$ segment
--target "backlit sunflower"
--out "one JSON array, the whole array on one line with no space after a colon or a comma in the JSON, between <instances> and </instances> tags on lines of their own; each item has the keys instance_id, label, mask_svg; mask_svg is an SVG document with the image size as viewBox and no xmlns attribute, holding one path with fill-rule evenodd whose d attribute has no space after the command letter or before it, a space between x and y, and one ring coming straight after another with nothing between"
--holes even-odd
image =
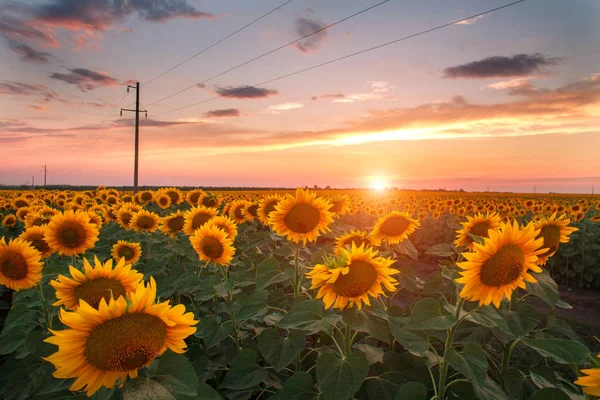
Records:
<instances>
[{"instance_id":1,"label":"backlit sunflower","mask_svg":"<svg viewBox=\"0 0 600 400\"><path fill-rule=\"evenodd\" d=\"M0 241L0 284L16 291L33 287L40 282L42 275L42 270L43 264L40 260L41 256L40 252L33 247L29 242L19 239L13 239L7 244L3 237Z\"/></svg>"},{"instance_id":2,"label":"backlit sunflower","mask_svg":"<svg viewBox=\"0 0 600 400\"><path fill-rule=\"evenodd\" d=\"M54 307L63 305L70 310L75 310L80 304L81 299L92 307L97 309L102 299L107 301L112 298L116 299L129 293L134 292L139 284L143 279L143 275L132 268L131 264L127 264L123 257L113 269L113 260L109 259L105 263L101 263L95 256L93 268L88 260L84 258L84 272L77 270L73 266L69 266L70 277L59 275L57 280L53 280L49 283L56 291L57 302L53 303Z\"/></svg>"},{"instance_id":3,"label":"backlit sunflower","mask_svg":"<svg viewBox=\"0 0 600 400\"><path fill-rule=\"evenodd\" d=\"M248 203L246 200L236 200L230 204L230 206L228 210L228 214L230 218L234 220L238 224L243 224L246 220L246 215L244 210Z\"/></svg>"},{"instance_id":4,"label":"backlit sunflower","mask_svg":"<svg viewBox=\"0 0 600 400\"><path fill-rule=\"evenodd\" d=\"M498 229L501 224L501 218L497 213L493 213L485 215L478 213L473 216L474 217L467 216L467 221L461 223L463 228L457 231L456 238L454 242L455 246L458 247L465 245L469 250L473 250L474 239L468 234L479 236L484 238L488 237L488 231Z\"/></svg>"},{"instance_id":5,"label":"backlit sunflower","mask_svg":"<svg viewBox=\"0 0 600 400\"><path fill-rule=\"evenodd\" d=\"M17 209L17 211L15 213L16 216L19 221L24 222L27 215L32 212L32 208L30 207L24 207Z\"/></svg>"},{"instance_id":6,"label":"backlit sunflower","mask_svg":"<svg viewBox=\"0 0 600 400\"><path fill-rule=\"evenodd\" d=\"M203 190L199 189L195 189L190 191L186 194L186 201L192 206L196 206L201 198L205 193Z\"/></svg>"},{"instance_id":7,"label":"backlit sunflower","mask_svg":"<svg viewBox=\"0 0 600 400\"><path fill-rule=\"evenodd\" d=\"M248 221L252 221L257 218L258 218L258 210L259 204L254 202L248 202L246 206L243 210L245 218Z\"/></svg>"},{"instance_id":8,"label":"backlit sunflower","mask_svg":"<svg viewBox=\"0 0 600 400\"><path fill-rule=\"evenodd\" d=\"M116 213L117 217L117 221L120 226L124 229L127 230L131 229L130 226L131 220L135 212L125 205L124 207L119 208L119 209Z\"/></svg>"},{"instance_id":9,"label":"backlit sunflower","mask_svg":"<svg viewBox=\"0 0 600 400\"><path fill-rule=\"evenodd\" d=\"M185 234L189 236L193 235L195 231L201 227L207 222L214 217L217 216L217 210L213 208L207 207L201 205L192 208L186 212L184 216L185 220L183 229Z\"/></svg>"},{"instance_id":10,"label":"backlit sunflower","mask_svg":"<svg viewBox=\"0 0 600 400\"><path fill-rule=\"evenodd\" d=\"M341 250L353 244L359 247L364 244L366 246L374 246L370 239L366 231L362 230L353 230L348 233L335 239L334 253L341 254Z\"/></svg>"},{"instance_id":11,"label":"backlit sunflower","mask_svg":"<svg viewBox=\"0 0 600 400\"><path fill-rule=\"evenodd\" d=\"M570 234L579 229L577 228L568 226L571 221L564 214L557 218L556 217L556 212L549 219L542 219L535 222L535 228L540 230L538 238L542 237L544 240L543 247L546 251L540 254L539 253L537 264L540 265L545 265L548 259L555 254L559 247L559 243L568 243Z\"/></svg>"},{"instance_id":12,"label":"backlit sunflower","mask_svg":"<svg viewBox=\"0 0 600 400\"><path fill-rule=\"evenodd\" d=\"M271 212L275 210L275 207L282 198L280 195L272 194L267 196L259 202L258 213L258 218L264 225L268 225L268 218Z\"/></svg>"},{"instance_id":13,"label":"backlit sunflower","mask_svg":"<svg viewBox=\"0 0 600 400\"><path fill-rule=\"evenodd\" d=\"M413 233L420 225L419 221L411 218L409 213L397 211L393 211L388 214L378 219L370 235L371 239L374 244L378 245L385 239L391 245L397 244L399 243Z\"/></svg>"},{"instance_id":14,"label":"backlit sunflower","mask_svg":"<svg viewBox=\"0 0 600 400\"><path fill-rule=\"evenodd\" d=\"M103 221L101 216L97 212L88 210L87 212L89 216L90 219L90 223L95 224L98 229L100 230L103 224Z\"/></svg>"},{"instance_id":15,"label":"backlit sunflower","mask_svg":"<svg viewBox=\"0 0 600 400\"><path fill-rule=\"evenodd\" d=\"M136 197L137 201L141 204L145 204L151 201L154 197L154 195L152 191L151 191L145 190L147 191L142 191L136 194Z\"/></svg>"},{"instance_id":16,"label":"backlit sunflower","mask_svg":"<svg viewBox=\"0 0 600 400\"><path fill-rule=\"evenodd\" d=\"M183 200L183 196L180 190L176 188L172 187L170 188L165 188L160 191L162 191L171 199L171 203L175 205L176 205L180 204Z\"/></svg>"},{"instance_id":17,"label":"backlit sunflower","mask_svg":"<svg viewBox=\"0 0 600 400\"><path fill-rule=\"evenodd\" d=\"M68 210L63 213L57 214L51 218L48 228L45 234L45 239L49 246L60 254L68 256L82 254L93 247L98 239L99 231L95 224L91 224L89 216L86 212Z\"/></svg>"},{"instance_id":18,"label":"backlit sunflower","mask_svg":"<svg viewBox=\"0 0 600 400\"><path fill-rule=\"evenodd\" d=\"M574 383L583 387L583 391L588 394L594 396L600 396L600 368L593 368L589 369L583 369L579 372L588 376L580 376ZM600 354L596 357L600 359Z\"/></svg>"},{"instance_id":19,"label":"backlit sunflower","mask_svg":"<svg viewBox=\"0 0 600 400\"><path fill-rule=\"evenodd\" d=\"M226 266L230 263L235 252L235 248L233 246L233 241L224 230L220 229L213 225L207 224L195 231L194 235L190 237L190 241L194 250L198 253L200 260L207 261L212 261L223 266Z\"/></svg>"},{"instance_id":20,"label":"backlit sunflower","mask_svg":"<svg viewBox=\"0 0 600 400\"><path fill-rule=\"evenodd\" d=\"M370 305L369 296L375 298L380 294L386 295L383 288L393 292L396 288L397 282L392 276L400 271L390 268L394 260L377 256L378 252L373 248L362 245L358 247L353 242L350 250L342 249L340 256L329 258L326 263L316 265L312 271L305 275L312 280L311 289L319 288L316 299L322 299L326 308L332 307L342 309L355 305L360 309L363 303Z\"/></svg>"},{"instance_id":21,"label":"backlit sunflower","mask_svg":"<svg viewBox=\"0 0 600 400\"><path fill-rule=\"evenodd\" d=\"M237 230L237 226L233 220L227 216L223 215L224 216L217 216L211 219L207 224L208 225L216 226L218 228L225 231L230 239L234 240L237 235L238 231Z\"/></svg>"},{"instance_id":22,"label":"backlit sunflower","mask_svg":"<svg viewBox=\"0 0 600 400\"><path fill-rule=\"evenodd\" d=\"M346 195L337 195L330 200L332 204L328 211L333 212L335 217L338 217L347 213L350 203L350 198Z\"/></svg>"},{"instance_id":23,"label":"backlit sunflower","mask_svg":"<svg viewBox=\"0 0 600 400\"><path fill-rule=\"evenodd\" d=\"M455 281L465 284L459 296L471 301L479 301L480 306L493 303L498 309L503 297L510 299L512 292L518 287L526 289L525 281L532 282L538 282L528 271L539 272L543 271L536 264L539 255L546 250L539 247L543 245L543 237L535 238L540 234L531 223L521 230L515 220L513 223L502 223L499 229L489 231L489 237L484 239L484 244L474 243L473 248L474 252L463 252L463 257L468 261L456 263L462 269L461 276Z\"/></svg>"},{"instance_id":24,"label":"backlit sunflower","mask_svg":"<svg viewBox=\"0 0 600 400\"><path fill-rule=\"evenodd\" d=\"M333 213L329 211L331 204L328 200L322 197L317 197L316 193L298 187L294 196L288 195L279 202L269 216L269 223L277 234L281 236L287 236L288 239L297 243L302 242L304 246L308 242L315 241L319 234L329 230L328 226L332 221L333 217Z\"/></svg>"},{"instance_id":25,"label":"backlit sunflower","mask_svg":"<svg viewBox=\"0 0 600 400\"><path fill-rule=\"evenodd\" d=\"M179 210L165 217L161 218L160 226L160 230L166 235L171 237L175 237L177 233L183 231L185 221L185 217L183 211Z\"/></svg>"},{"instance_id":26,"label":"backlit sunflower","mask_svg":"<svg viewBox=\"0 0 600 400\"><path fill-rule=\"evenodd\" d=\"M36 226L28 228L22 232L19 238L26 241L30 242L33 247L40 252L42 260L43 259L51 255L55 250L50 247L46 241L45 234L47 230L47 226Z\"/></svg>"},{"instance_id":27,"label":"backlit sunflower","mask_svg":"<svg viewBox=\"0 0 600 400\"><path fill-rule=\"evenodd\" d=\"M111 298L108 303L102 298L98 310L82 301L77 309L71 312L60 309L60 319L69 328L61 331L51 331L53 335L44 341L58 346L58 351L44 359L52 363L57 369L53 374L56 378L70 379L77 378L70 389L76 391L85 388L87 395L91 396L103 386L111 389L119 378L122 387L128 376L133 379L137 377L139 369L147 366L168 348L175 353L183 353L187 349L184 339L195 332L197 322L192 313L186 313L183 305L170 306L168 301L154 304L156 296L156 283L151 277L148 286L140 284L134 293L130 293L127 300L123 296L117 299Z\"/></svg>"},{"instance_id":28,"label":"backlit sunflower","mask_svg":"<svg viewBox=\"0 0 600 400\"><path fill-rule=\"evenodd\" d=\"M134 214L131 220L130 224L130 228L137 232L153 232L157 229L160 218L156 213L150 212L146 210L141 210Z\"/></svg>"},{"instance_id":29,"label":"backlit sunflower","mask_svg":"<svg viewBox=\"0 0 600 400\"><path fill-rule=\"evenodd\" d=\"M140 244L135 242L129 242L120 240L112 246L111 255L114 260L118 261L122 258L124 258L126 263L130 264L134 264L139 261L142 254L142 250Z\"/></svg>"},{"instance_id":30,"label":"backlit sunflower","mask_svg":"<svg viewBox=\"0 0 600 400\"><path fill-rule=\"evenodd\" d=\"M17 218L12 214L8 214L2 221L2 225L6 227L11 228L15 227L15 226L17 222Z\"/></svg>"},{"instance_id":31,"label":"backlit sunflower","mask_svg":"<svg viewBox=\"0 0 600 400\"><path fill-rule=\"evenodd\" d=\"M171 197L165 193L162 193L157 195L156 200L157 205L162 209L166 209L170 207L172 203Z\"/></svg>"}]
</instances>

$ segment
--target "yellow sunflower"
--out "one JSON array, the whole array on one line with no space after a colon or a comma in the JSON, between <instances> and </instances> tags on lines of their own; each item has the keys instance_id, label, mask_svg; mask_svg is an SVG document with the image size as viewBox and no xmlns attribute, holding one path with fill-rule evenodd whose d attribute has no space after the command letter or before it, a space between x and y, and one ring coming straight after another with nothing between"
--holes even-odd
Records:
<instances>
[{"instance_id":1,"label":"yellow sunflower","mask_svg":"<svg viewBox=\"0 0 600 400\"><path fill-rule=\"evenodd\" d=\"M136 194L136 197L137 201L141 204L145 204L151 201L154 197L154 195L152 191L151 191L145 190L147 191L142 191Z\"/></svg>"},{"instance_id":2,"label":"yellow sunflower","mask_svg":"<svg viewBox=\"0 0 600 400\"><path fill-rule=\"evenodd\" d=\"M515 220L512 225L508 223L502 223L499 229L489 231L489 237L484 239L484 245L474 243L474 252L463 252L463 257L468 261L456 263L462 270L461 277L455 280L466 285L461 291L460 296L471 301L479 301L480 306L493 303L498 309L503 297L510 299L512 292L518 287L526 289L525 281L533 283L537 281L528 271L541 272L541 268L536 265L538 254L544 253L545 249L539 247L543 245L543 238L538 237L539 233L531 223L521 230Z\"/></svg>"},{"instance_id":3,"label":"yellow sunflower","mask_svg":"<svg viewBox=\"0 0 600 400\"><path fill-rule=\"evenodd\" d=\"M462 223L463 228L457 231L456 238L454 242L455 246L458 247L465 245L469 250L473 250L474 239L468 235L471 234L485 238L488 237L488 231L498 229L501 224L501 218L497 213L493 213L485 215L478 213L473 216L474 217L467 216L467 221Z\"/></svg>"},{"instance_id":4,"label":"yellow sunflower","mask_svg":"<svg viewBox=\"0 0 600 400\"><path fill-rule=\"evenodd\" d=\"M175 205L176 205L180 204L183 200L183 196L180 190L176 188L173 187L169 188L165 188L161 190L171 199L171 203Z\"/></svg>"},{"instance_id":5,"label":"yellow sunflower","mask_svg":"<svg viewBox=\"0 0 600 400\"><path fill-rule=\"evenodd\" d=\"M268 219L271 212L275 210L275 207L282 198L280 195L272 194L267 196L259 202L258 213L258 218L264 225L268 225Z\"/></svg>"},{"instance_id":6,"label":"yellow sunflower","mask_svg":"<svg viewBox=\"0 0 600 400\"><path fill-rule=\"evenodd\" d=\"M233 241L225 231L213 225L207 224L195 231L194 235L190 237L190 241L194 250L198 253L200 260L207 261L212 261L223 266L227 266L231 261L235 252L235 248L233 246Z\"/></svg>"},{"instance_id":7,"label":"yellow sunflower","mask_svg":"<svg viewBox=\"0 0 600 400\"><path fill-rule=\"evenodd\" d=\"M257 218L258 218L258 210L259 204L257 203L252 202L248 202L246 206L243 210L244 215L246 220L248 221L252 221Z\"/></svg>"},{"instance_id":8,"label":"yellow sunflower","mask_svg":"<svg viewBox=\"0 0 600 400\"><path fill-rule=\"evenodd\" d=\"M230 206L228 210L228 214L230 218L234 220L238 224L243 224L246 220L246 215L244 210L248 203L246 200L236 200L230 204Z\"/></svg>"},{"instance_id":9,"label":"yellow sunflower","mask_svg":"<svg viewBox=\"0 0 600 400\"><path fill-rule=\"evenodd\" d=\"M546 251L538 255L538 265L545 265L548 259L555 254L559 247L559 243L568 243L570 234L579 229L577 228L568 226L571 221L564 214L557 218L556 217L556 212L549 219L542 219L535 222L535 228L540 230L538 238L541 237L544 239L543 247Z\"/></svg>"},{"instance_id":10,"label":"yellow sunflower","mask_svg":"<svg viewBox=\"0 0 600 400\"><path fill-rule=\"evenodd\" d=\"M97 212L88 210L87 212L89 216L90 220L90 223L95 224L96 226L99 230L102 228L103 222L102 218Z\"/></svg>"},{"instance_id":11,"label":"yellow sunflower","mask_svg":"<svg viewBox=\"0 0 600 400\"><path fill-rule=\"evenodd\" d=\"M392 276L400 271L388 267L395 263L393 259L379 257L377 250L363 244L358 247L353 242L351 249L341 249L341 255L327 260L326 264L317 264L313 270L305 275L313 281L310 289L319 288L316 299L322 299L326 308L332 307L342 309L355 305L360 309L363 303L370 305L369 296L375 298L380 294L386 295L383 288L393 292L396 288L397 282Z\"/></svg>"},{"instance_id":12,"label":"yellow sunflower","mask_svg":"<svg viewBox=\"0 0 600 400\"><path fill-rule=\"evenodd\" d=\"M593 396L600 396L600 368L592 368L590 369L583 369L579 372L588 375L579 377L574 383L583 387L584 392ZM596 357L600 359L600 354Z\"/></svg>"},{"instance_id":13,"label":"yellow sunflower","mask_svg":"<svg viewBox=\"0 0 600 400\"><path fill-rule=\"evenodd\" d=\"M99 231L95 224L91 224L89 216L86 212L68 210L52 217L48 225L48 229L45 234L45 239L49 246L60 254L68 256L82 254L93 247L98 239Z\"/></svg>"},{"instance_id":14,"label":"yellow sunflower","mask_svg":"<svg viewBox=\"0 0 600 400\"><path fill-rule=\"evenodd\" d=\"M275 210L270 213L269 218L269 223L277 234L281 236L285 236L296 243L302 242L305 246L307 241L311 242L315 241L319 234L329 230L328 225L333 221L333 213L328 211L331 205L328 200L322 197L317 197L316 193L298 187L294 196L288 195L276 205Z\"/></svg>"},{"instance_id":15,"label":"yellow sunflower","mask_svg":"<svg viewBox=\"0 0 600 400\"><path fill-rule=\"evenodd\" d=\"M117 221L120 226L124 229L127 230L131 229L130 226L131 220L135 212L125 205L124 207L119 208L119 209L116 213L117 217Z\"/></svg>"},{"instance_id":16,"label":"yellow sunflower","mask_svg":"<svg viewBox=\"0 0 600 400\"><path fill-rule=\"evenodd\" d=\"M183 229L185 234L189 236L193 235L195 231L204 225L204 224L217 215L216 209L200 205L195 207L194 207L187 211L184 216L185 218L184 227Z\"/></svg>"},{"instance_id":17,"label":"yellow sunflower","mask_svg":"<svg viewBox=\"0 0 600 400\"><path fill-rule=\"evenodd\" d=\"M183 353L186 349L185 338L194 333L197 322L192 313L185 313L184 305L170 306L168 301L154 304L156 296L156 283L151 277L148 286L140 284L134 293L129 293L127 301L123 296L117 299L111 298L108 303L102 299L97 310L83 301L75 311L71 312L60 309L60 319L69 328L61 331L50 331L54 334L44 341L58 346L58 351L44 359L54 365L57 369L53 374L56 378L68 379L77 378L70 389L76 391L85 387L87 395L91 396L103 386L111 389L119 378L122 387L128 376L133 379L137 377L139 369L149 365L155 358L163 353L167 348L176 353Z\"/></svg>"},{"instance_id":18,"label":"yellow sunflower","mask_svg":"<svg viewBox=\"0 0 600 400\"><path fill-rule=\"evenodd\" d=\"M186 194L186 201L192 206L197 206L199 201L205 193L203 190L199 189L195 189L190 191Z\"/></svg>"},{"instance_id":19,"label":"yellow sunflower","mask_svg":"<svg viewBox=\"0 0 600 400\"><path fill-rule=\"evenodd\" d=\"M367 246L374 246L370 239L366 231L362 230L352 230L346 234L335 239L334 252L337 254L341 254L341 250L345 248L354 244L359 248L363 244Z\"/></svg>"},{"instance_id":20,"label":"yellow sunflower","mask_svg":"<svg viewBox=\"0 0 600 400\"><path fill-rule=\"evenodd\" d=\"M179 210L165 217L161 218L160 226L160 230L166 235L171 237L175 237L177 233L182 231L184 227L185 219L184 213L180 210Z\"/></svg>"},{"instance_id":21,"label":"yellow sunflower","mask_svg":"<svg viewBox=\"0 0 600 400\"><path fill-rule=\"evenodd\" d=\"M223 215L224 216L217 216L211 219L207 224L208 225L216 226L216 227L225 231L230 239L234 240L237 235L238 231L237 230L237 226L233 220L227 216Z\"/></svg>"},{"instance_id":22,"label":"yellow sunflower","mask_svg":"<svg viewBox=\"0 0 600 400\"><path fill-rule=\"evenodd\" d=\"M379 245L385 238L391 246L399 243L415 231L420 225L419 221L411 218L409 213L397 211L393 211L388 214L378 219L370 235L371 239L374 244Z\"/></svg>"},{"instance_id":23,"label":"yellow sunflower","mask_svg":"<svg viewBox=\"0 0 600 400\"><path fill-rule=\"evenodd\" d=\"M49 283L56 291L57 302L53 303L54 307L63 305L70 310L75 310L80 304L81 299L92 307L97 309L102 299L106 300L115 299L135 291L137 286L143 279L143 274L139 273L130 264L126 264L125 258L121 258L113 269L113 261L111 258L103 264L94 256L94 267L91 266L88 260L84 258L84 272L77 270L73 266L69 266L70 277L59 275L57 280L53 280Z\"/></svg>"},{"instance_id":24,"label":"yellow sunflower","mask_svg":"<svg viewBox=\"0 0 600 400\"><path fill-rule=\"evenodd\" d=\"M56 251L50 247L46 241L45 234L47 230L47 226L35 226L28 228L22 232L19 238L25 241L30 242L33 247L40 252L42 259L46 258Z\"/></svg>"},{"instance_id":25,"label":"yellow sunflower","mask_svg":"<svg viewBox=\"0 0 600 400\"><path fill-rule=\"evenodd\" d=\"M41 271L44 264L40 261L41 253L32 246L29 242L19 239L13 239L7 244L3 237L0 241L0 284L16 291L33 287L40 282L42 275Z\"/></svg>"},{"instance_id":26,"label":"yellow sunflower","mask_svg":"<svg viewBox=\"0 0 600 400\"><path fill-rule=\"evenodd\" d=\"M350 198L346 195L337 195L330 200L332 204L328 211L333 212L335 217L338 217L347 213L350 205Z\"/></svg>"},{"instance_id":27,"label":"yellow sunflower","mask_svg":"<svg viewBox=\"0 0 600 400\"><path fill-rule=\"evenodd\" d=\"M162 209L166 209L170 207L172 203L171 197L165 193L162 193L157 195L156 200L157 205Z\"/></svg>"},{"instance_id":28,"label":"yellow sunflower","mask_svg":"<svg viewBox=\"0 0 600 400\"><path fill-rule=\"evenodd\" d=\"M157 229L160 218L156 213L150 212L146 210L141 210L134 214L130 222L130 228L137 232L153 232Z\"/></svg>"},{"instance_id":29,"label":"yellow sunflower","mask_svg":"<svg viewBox=\"0 0 600 400\"><path fill-rule=\"evenodd\" d=\"M12 214L8 214L2 221L2 225L6 227L11 228L15 227L17 220L16 216Z\"/></svg>"},{"instance_id":30,"label":"yellow sunflower","mask_svg":"<svg viewBox=\"0 0 600 400\"><path fill-rule=\"evenodd\" d=\"M19 208L15 213L16 216L19 221L24 222L25 222L26 216L33 211L31 207L21 207L23 208Z\"/></svg>"},{"instance_id":31,"label":"yellow sunflower","mask_svg":"<svg viewBox=\"0 0 600 400\"><path fill-rule=\"evenodd\" d=\"M142 250L140 244L136 242L129 242L120 240L112 246L111 256L112 256L114 260L118 261L122 258L124 258L126 263L130 264L134 264L139 261L142 254Z\"/></svg>"}]
</instances>

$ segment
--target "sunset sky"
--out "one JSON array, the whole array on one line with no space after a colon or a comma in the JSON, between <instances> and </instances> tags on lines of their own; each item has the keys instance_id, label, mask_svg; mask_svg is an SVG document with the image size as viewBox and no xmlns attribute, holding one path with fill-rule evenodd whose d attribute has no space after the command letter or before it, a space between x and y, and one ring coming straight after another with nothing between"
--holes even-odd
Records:
<instances>
[{"instance_id":1,"label":"sunset sky","mask_svg":"<svg viewBox=\"0 0 600 400\"><path fill-rule=\"evenodd\" d=\"M437 188L531 192L535 184L538 192L590 193L593 185L600 191L600 0L530 0L474 19L290 77L210 101L215 97L512 2L493 0L393 0L249 64L199 85L195 84L375 4L382 0L295 0L181 66L151 82L143 84L285 2L281 0L0 0L0 184L22 184L34 174L37 184L43 181L42 164L49 166L48 184L132 185L133 166L133 113L119 117L119 107L133 108L134 90L120 102L129 83L141 81L141 106L149 111L140 128L140 185L233 186L293 187L297 186L370 187L380 184L412 189ZM158 100L192 87L165 100Z\"/></svg>"}]
</instances>

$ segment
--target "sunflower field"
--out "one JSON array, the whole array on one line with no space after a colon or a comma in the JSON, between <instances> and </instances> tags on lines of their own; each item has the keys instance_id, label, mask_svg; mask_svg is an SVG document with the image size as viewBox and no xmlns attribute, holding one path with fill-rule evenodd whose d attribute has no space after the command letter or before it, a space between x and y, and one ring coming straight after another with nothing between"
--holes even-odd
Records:
<instances>
[{"instance_id":1,"label":"sunflower field","mask_svg":"<svg viewBox=\"0 0 600 400\"><path fill-rule=\"evenodd\" d=\"M573 307L559 295L570 289L594 291L600 288L600 198L591 196L342 190L248 191L208 191L165 188L135 193L100 187L89 191L0 190L0 399L261 399L334 400L363 399L457 399L580 400L600 397L600 363L594 329L576 329L563 318Z\"/></svg>"}]
</instances>

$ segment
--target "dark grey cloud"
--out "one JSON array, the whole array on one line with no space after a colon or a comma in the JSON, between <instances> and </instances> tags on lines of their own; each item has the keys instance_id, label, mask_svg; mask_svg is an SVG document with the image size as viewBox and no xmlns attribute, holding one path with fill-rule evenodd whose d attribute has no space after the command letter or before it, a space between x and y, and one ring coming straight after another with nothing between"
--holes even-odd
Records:
<instances>
[{"instance_id":1,"label":"dark grey cloud","mask_svg":"<svg viewBox=\"0 0 600 400\"><path fill-rule=\"evenodd\" d=\"M35 23L30 21L24 21L9 15L2 15L0 18L0 34L6 38L9 38L15 40L39 40L52 47L58 47L58 43L55 38L44 32L34 27Z\"/></svg>"},{"instance_id":2,"label":"dark grey cloud","mask_svg":"<svg viewBox=\"0 0 600 400\"><path fill-rule=\"evenodd\" d=\"M549 67L556 66L562 58L548 57L538 53L533 54L519 54L511 56L496 56L477 61L472 62L447 68L444 71L444 78L458 78L477 79L501 77L520 77L539 74L547 74L548 70L544 67Z\"/></svg>"},{"instance_id":3,"label":"dark grey cloud","mask_svg":"<svg viewBox=\"0 0 600 400\"><path fill-rule=\"evenodd\" d=\"M21 95L25 95L25 96L39 93L41 91L47 90L47 87L44 85L34 85L11 81L0 81L0 94Z\"/></svg>"},{"instance_id":4,"label":"dark grey cloud","mask_svg":"<svg viewBox=\"0 0 600 400\"><path fill-rule=\"evenodd\" d=\"M325 27L327 24L318 20L300 16L295 20L296 28L296 33L300 36L305 36ZM307 53L313 50L317 50L327 36L327 30L325 29L294 44L297 49L304 53Z\"/></svg>"},{"instance_id":5,"label":"dark grey cloud","mask_svg":"<svg viewBox=\"0 0 600 400\"><path fill-rule=\"evenodd\" d=\"M210 118L234 117L236 117L240 116L240 112L239 109L220 109L218 110L214 110L208 111L205 115L205 117Z\"/></svg>"},{"instance_id":6,"label":"dark grey cloud","mask_svg":"<svg viewBox=\"0 0 600 400\"><path fill-rule=\"evenodd\" d=\"M166 121L150 119L141 119L139 124L149 127L166 127L184 125L192 124L192 122L182 121ZM126 118L124 119L119 119L114 121L113 124L114 127L133 127L135 124L135 119L131 118Z\"/></svg>"},{"instance_id":7,"label":"dark grey cloud","mask_svg":"<svg viewBox=\"0 0 600 400\"><path fill-rule=\"evenodd\" d=\"M313 96L312 95L311 100L315 101L320 99L339 98L344 98L347 96L344 94L339 93L335 94L326 94L317 96Z\"/></svg>"},{"instance_id":8,"label":"dark grey cloud","mask_svg":"<svg viewBox=\"0 0 600 400\"><path fill-rule=\"evenodd\" d=\"M244 99L264 98L276 95L278 94L278 91L273 89L261 88L256 87L247 85L240 85L242 86L219 87L216 88L216 93L222 96L226 96L231 98Z\"/></svg>"},{"instance_id":9,"label":"dark grey cloud","mask_svg":"<svg viewBox=\"0 0 600 400\"><path fill-rule=\"evenodd\" d=\"M22 61L34 63L39 64L48 64L50 61L51 53L46 52L37 50L26 44L18 42L12 39L9 39L8 42L9 47L13 52L17 53Z\"/></svg>"},{"instance_id":10,"label":"dark grey cloud","mask_svg":"<svg viewBox=\"0 0 600 400\"><path fill-rule=\"evenodd\" d=\"M121 81L105 73L83 68L73 68L75 69L70 69L68 74L58 73L53 73L49 75L50 78L62 81L69 84L76 85L81 90L85 92L86 91L95 89L99 87L121 85L130 83L133 81Z\"/></svg>"}]
</instances>

